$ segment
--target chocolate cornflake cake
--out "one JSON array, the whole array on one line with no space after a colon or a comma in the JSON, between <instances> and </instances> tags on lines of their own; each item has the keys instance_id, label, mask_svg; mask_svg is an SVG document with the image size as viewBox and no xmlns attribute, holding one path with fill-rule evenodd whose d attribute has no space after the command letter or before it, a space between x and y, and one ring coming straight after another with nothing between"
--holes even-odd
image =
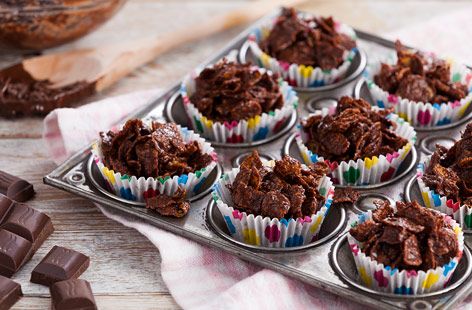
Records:
<instances>
[{"instance_id":1,"label":"chocolate cornflake cake","mask_svg":"<svg viewBox=\"0 0 472 310\"><path fill-rule=\"evenodd\" d=\"M323 162L314 164L309 167L304 167L296 160L286 154L281 160L276 160L273 169L263 165L257 151L255 151L243 161L240 167L240 170L231 186L228 187L231 192L234 207L249 214L265 216L281 219L284 218L296 218L314 215L325 203L325 199L320 194L317 189L321 179L328 171L328 166Z\"/></svg>"},{"instance_id":2,"label":"chocolate cornflake cake","mask_svg":"<svg viewBox=\"0 0 472 310\"><path fill-rule=\"evenodd\" d=\"M393 110L373 110L370 104L366 101L362 99L354 99L350 97L342 97L339 101L334 115L326 115L328 116L316 115L312 116L302 123L303 129L308 135L308 140L304 143L313 153L331 161L347 161L360 159L392 153L400 149L409 142L395 133L396 124L385 117Z\"/></svg>"},{"instance_id":3,"label":"chocolate cornflake cake","mask_svg":"<svg viewBox=\"0 0 472 310\"><path fill-rule=\"evenodd\" d=\"M195 80L196 84L196 89L190 100L203 115L211 120L220 122L246 120L261 114L282 108L284 101L278 82L278 76L267 73L261 73L258 68L254 67L250 64L239 64L234 62L230 62L225 59L212 66L203 70Z\"/></svg>"},{"instance_id":4,"label":"chocolate cornflake cake","mask_svg":"<svg viewBox=\"0 0 472 310\"><path fill-rule=\"evenodd\" d=\"M356 190L355 190L351 187L347 187L343 188L339 187L335 189L335 191L333 199L333 205L336 206L347 206L345 207L351 206L357 202L360 196L360 192Z\"/></svg>"},{"instance_id":5,"label":"chocolate cornflake cake","mask_svg":"<svg viewBox=\"0 0 472 310\"><path fill-rule=\"evenodd\" d=\"M451 82L450 66L446 61L439 59L427 57L421 52L415 52L406 48L398 41L396 41L397 61L396 65L389 65L382 62L380 71L374 78L375 83L381 88L391 94L394 94L402 98L406 98L413 101L427 103L427 102L440 104L463 99L468 93L467 86L459 82Z\"/></svg>"},{"instance_id":6,"label":"chocolate cornflake cake","mask_svg":"<svg viewBox=\"0 0 472 310\"><path fill-rule=\"evenodd\" d=\"M461 139L454 144L450 149L440 145L436 145L436 149L431 157L430 162L423 175L422 179L426 186L432 189L438 194L446 197L462 204L472 207L472 123L469 123L462 134Z\"/></svg>"},{"instance_id":7,"label":"chocolate cornflake cake","mask_svg":"<svg viewBox=\"0 0 472 310\"><path fill-rule=\"evenodd\" d=\"M175 193L171 196L164 194L159 194L146 200L146 208L149 209L154 210L160 214L166 216L175 217L179 218L185 216L188 212L190 208L190 203L186 199L186 190L180 187L179 187Z\"/></svg>"},{"instance_id":8,"label":"chocolate cornflake cake","mask_svg":"<svg viewBox=\"0 0 472 310\"><path fill-rule=\"evenodd\" d=\"M108 133L100 132L101 142L102 161L106 167L122 174L139 177L162 177L186 174L197 171L209 165L212 160L211 156L202 152L197 141L186 143L184 142L177 126L173 123L166 123L152 122L150 126L146 125L139 119L133 119L126 122L122 130L115 132L109 131Z\"/></svg>"},{"instance_id":9,"label":"chocolate cornflake cake","mask_svg":"<svg viewBox=\"0 0 472 310\"><path fill-rule=\"evenodd\" d=\"M326 18L321 17L303 18L298 17L296 11L292 8L284 8L277 20L268 37L262 41L260 45L262 50L278 60L296 64L317 67L326 70L337 68L342 64L344 52L349 51L357 45L350 37L335 30L335 23L332 17Z\"/></svg>"},{"instance_id":10,"label":"chocolate cornflake cake","mask_svg":"<svg viewBox=\"0 0 472 310\"><path fill-rule=\"evenodd\" d=\"M386 201L376 201L377 209L372 212L372 220L368 220L351 228L349 232L357 241L361 242L361 251L381 264L402 270L421 270L425 271L445 265L453 258L460 255L458 239L451 226L445 222L443 215L430 209L422 207L415 201L410 203L396 202L396 210Z\"/></svg>"}]
</instances>

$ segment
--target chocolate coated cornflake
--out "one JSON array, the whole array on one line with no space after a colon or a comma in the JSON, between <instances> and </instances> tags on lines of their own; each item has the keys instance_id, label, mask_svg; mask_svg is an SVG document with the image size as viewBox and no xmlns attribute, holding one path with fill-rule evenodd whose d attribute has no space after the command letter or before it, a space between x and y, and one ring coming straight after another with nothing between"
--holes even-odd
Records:
<instances>
[{"instance_id":1,"label":"chocolate coated cornflake","mask_svg":"<svg viewBox=\"0 0 472 310\"><path fill-rule=\"evenodd\" d=\"M454 144L449 150L441 145L436 145L436 149L431 158L430 163L425 172L422 178L425 184L432 189L438 194L446 197L462 204L472 207L472 123L469 123L462 134L461 139Z\"/></svg>"},{"instance_id":2,"label":"chocolate coated cornflake","mask_svg":"<svg viewBox=\"0 0 472 310\"><path fill-rule=\"evenodd\" d=\"M331 16L328 18L318 17L304 19L298 17L296 11L292 8L284 8L281 15L278 18L268 37L260 43L261 48L268 54L275 58L289 63L317 67L327 70L339 67L343 61L343 54L356 46L356 43L349 36L337 32L334 27L335 23Z\"/></svg>"},{"instance_id":3,"label":"chocolate coated cornflake","mask_svg":"<svg viewBox=\"0 0 472 310\"><path fill-rule=\"evenodd\" d=\"M179 187L174 195L170 196L163 194L158 194L157 196L146 199L146 208L154 210L160 214L166 216L175 217L179 218L185 216L188 212L190 207L190 203L186 199L186 192L184 188Z\"/></svg>"},{"instance_id":4,"label":"chocolate coated cornflake","mask_svg":"<svg viewBox=\"0 0 472 310\"><path fill-rule=\"evenodd\" d=\"M283 105L283 96L277 81L277 76L266 73L262 73L250 64L240 64L226 61L225 59L212 67L204 69L196 79L196 89L190 100L203 115L209 119L215 121L234 121L245 120L253 117L276 109L280 109Z\"/></svg>"},{"instance_id":5,"label":"chocolate coated cornflake","mask_svg":"<svg viewBox=\"0 0 472 310\"><path fill-rule=\"evenodd\" d=\"M379 263L394 268L412 270L422 270L426 271L446 264L453 258L459 255L459 247L457 237L451 226L444 221L444 217L438 213L426 208L421 207L416 201L409 203L397 202L395 211L387 201L376 202L377 209L372 212L372 220L368 220L351 228L349 232L357 241L361 242L361 251L374 259Z\"/></svg>"},{"instance_id":6,"label":"chocolate coated cornflake","mask_svg":"<svg viewBox=\"0 0 472 310\"><path fill-rule=\"evenodd\" d=\"M333 200L333 205L340 206L347 206L352 205L357 202L358 198L359 199L360 195L359 191L357 191L350 187L345 187L347 188L336 188Z\"/></svg>"},{"instance_id":7,"label":"chocolate coated cornflake","mask_svg":"<svg viewBox=\"0 0 472 310\"><path fill-rule=\"evenodd\" d=\"M240 170L232 184L228 187L231 192L234 207L249 214L266 216L279 219L286 218L296 218L313 215L324 205L325 199L317 190L320 180L328 171L327 165L323 162L314 164L307 168L303 168L299 162L288 155L284 156L281 160L277 160L273 169L263 165L258 154L255 150L251 156L247 157L240 166Z\"/></svg>"},{"instance_id":8,"label":"chocolate coated cornflake","mask_svg":"<svg viewBox=\"0 0 472 310\"><path fill-rule=\"evenodd\" d=\"M384 90L392 94L396 94L402 98L406 98L416 102L446 103L464 98L468 92L467 86L459 82L451 82L450 73L450 65L443 60L437 59L429 60L420 52L415 52L407 49L398 41L396 41L397 59L397 65L389 65L382 62L380 71L374 78L375 83Z\"/></svg>"},{"instance_id":9,"label":"chocolate coated cornflake","mask_svg":"<svg viewBox=\"0 0 472 310\"><path fill-rule=\"evenodd\" d=\"M377 156L395 152L407 144L407 140L399 136L393 131L396 125L385 117L392 111L386 110L373 111L369 103L362 99L354 99L350 97L342 97L338 103L336 114L323 117L319 115L312 116L302 123L303 129L308 135L308 141L304 144L314 153L322 157L331 161L341 161L356 160L361 158Z\"/></svg>"},{"instance_id":10,"label":"chocolate coated cornflake","mask_svg":"<svg viewBox=\"0 0 472 310\"><path fill-rule=\"evenodd\" d=\"M202 152L197 141L185 143L175 123L166 123L152 122L151 127L147 126L139 119L133 119L126 122L122 130L115 132L110 131L107 133L101 132L101 146L103 162L106 167L122 174L139 177L162 177L186 174L196 171L208 165L212 160L211 156Z\"/></svg>"}]
</instances>

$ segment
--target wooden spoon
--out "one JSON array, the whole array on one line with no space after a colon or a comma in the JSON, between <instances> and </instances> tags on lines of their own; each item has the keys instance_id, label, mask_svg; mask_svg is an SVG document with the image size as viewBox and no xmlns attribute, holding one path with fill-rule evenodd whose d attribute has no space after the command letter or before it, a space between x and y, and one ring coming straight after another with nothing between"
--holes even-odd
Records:
<instances>
[{"instance_id":1,"label":"wooden spoon","mask_svg":"<svg viewBox=\"0 0 472 310\"><path fill-rule=\"evenodd\" d=\"M47 104L40 113L30 113L43 115L57 106L71 105L77 101L95 92L101 91L144 64L149 62L165 52L185 43L195 41L238 25L249 22L261 17L277 6L282 5L291 6L301 3L307 0L258 0L225 14L218 15L176 31L154 38L95 48L68 51L40 56L27 59L18 64L0 71L0 82L13 80L26 81L30 84L37 81L46 81L47 87L58 90L52 96L60 100L54 104ZM2 87L0 83L0 106L6 100L2 96ZM32 98L28 101L36 101L41 99ZM25 111L16 114L31 114Z\"/></svg>"}]
</instances>

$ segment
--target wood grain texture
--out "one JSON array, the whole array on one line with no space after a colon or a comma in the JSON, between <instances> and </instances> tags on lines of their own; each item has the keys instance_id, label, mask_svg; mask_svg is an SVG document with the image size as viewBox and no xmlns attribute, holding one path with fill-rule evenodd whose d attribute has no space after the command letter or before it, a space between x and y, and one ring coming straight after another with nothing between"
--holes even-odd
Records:
<instances>
[{"instance_id":1,"label":"wood grain texture","mask_svg":"<svg viewBox=\"0 0 472 310\"><path fill-rule=\"evenodd\" d=\"M13 309L47 309L50 303L48 288L29 282L30 272L54 244L71 247L91 257L91 266L82 276L91 282L100 309L174 309L179 307L170 295L160 275L160 259L158 251L148 240L138 233L106 218L87 201L42 184L42 177L54 169L55 165L49 158L41 139L42 123L40 119L0 120L0 168L33 182L38 194L29 204L48 214L52 219L56 230L34 257L13 279L22 284L25 296ZM167 32L205 18L219 12L225 12L244 4L246 0L187 0L183 1L167 0L131 0L113 19L97 31L75 42L56 49L65 50L133 40L151 35ZM386 0L381 1L311 0L301 8L320 15L331 15L355 27L379 34L425 20L433 16L461 9L470 4L459 1L448 1L447 5L440 1L408 1ZM141 68L104 92L93 97L89 101L133 91L158 87L165 88L183 76L192 68L210 56L223 46L243 28L238 28L173 50L146 66ZM0 68L10 64L21 57L11 55L0 55Z\"/></svg>"}]
</instances>

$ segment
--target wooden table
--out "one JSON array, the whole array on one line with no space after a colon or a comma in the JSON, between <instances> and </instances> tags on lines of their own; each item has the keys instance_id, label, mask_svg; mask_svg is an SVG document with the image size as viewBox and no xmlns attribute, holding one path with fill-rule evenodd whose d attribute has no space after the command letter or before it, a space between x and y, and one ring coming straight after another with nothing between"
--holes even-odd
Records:
<instances>
[{"instance_id":1,"label":"wooden table","mask_svg":"<svg viewBox=\"0 0 472 310\"><path fill-rule=\"evenodd\" d=\"M91 266L82 277L91 282L100 309L172 309L178 307L165 285L160 275L160 256L156 248L140 234L105 217L89 202L43 184L42 177L54 169L55 165L49 158L41 139L42 119L0 120L0 168L25 178L34 184L37 194L29 205L48 214L52 219L56 230L32 259L13 279L22 284L25 295L14 309L44 309L50 306L49 289L40 285L29 283L30 272L53 245L62 245L76 249L91 257ZM197 0L193 1L153 0L132 0L108 23L96 32L76 42L60 48L65 49L98 45L113 42L130 40L153 34L160 33L203 19L210 15L243 5L245 1ZM446 6L442 1L345 1L335 0L317 1L311 0L302 8L317 14L332 15L357 28L380 34L408 24L419 22L432 16L460 9L469 4L465 2L448 1ZM138 70L102 94L95 96L92 100L137 90L168 86L220 48L243 28L240 28L182 47L163 56L151 64ZM0 66L5 66L19 57L1 55Z\"/></svg>"}]
</instances>

